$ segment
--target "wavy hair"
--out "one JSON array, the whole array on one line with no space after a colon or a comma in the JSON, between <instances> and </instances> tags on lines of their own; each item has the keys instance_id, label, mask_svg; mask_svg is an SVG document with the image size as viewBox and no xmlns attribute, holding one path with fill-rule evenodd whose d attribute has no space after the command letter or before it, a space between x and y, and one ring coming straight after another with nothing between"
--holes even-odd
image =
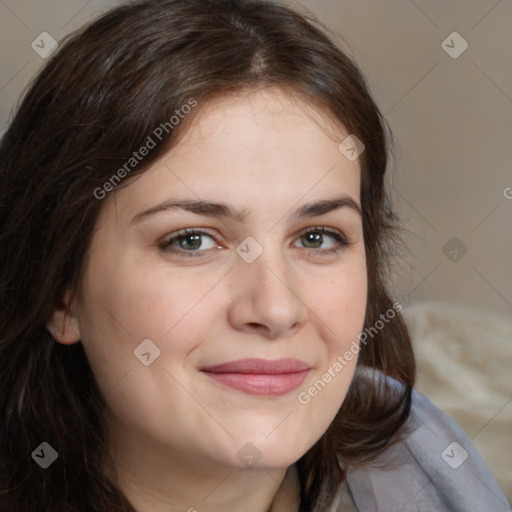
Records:
<instances>
[{"instance_id":1,"label":"wavy hair","mask_svg":"<svg viewBox=\"0 0 512 512\"><path fill-rule=\"evenodd\" d=\"M389 291L389 258L398 240L397 223L384 182L390 148L390 133L355 62L339 48L332 33L305 10L263 0L144 0L121 5L66 38L29 87L0 143L0 406L0 510L7 512L45 511L62 512L136 512L116 483L115 475L104 474L107 441L104 414L105 403L96 384L81 343L66 346L56 342L45 326L65 290L76 291L81 282L87 252L102 202L96 198L98 191L160 125L164 125L192 97L202 106L214 98L265 87L287 88L318 107L322 107L367 145L360 157L363 230L367 262L368 296L364 328L371 328L394 303ZM361 344L356 372L340 411L320 440L296 462L301 485L300 512L325 512L348 466L369 463L399 437L410 410L415 367L409 334L400 312L366 344ZM172 147L194 120L198 107L172 129L164 130L154 149L129 174L135 176L143 172ZM46 470L41 470L30 455L43 440L58 448L59 458ZM401 384L394 390L378 379L367 377L378 370Z\"/></svg>"}]
</instances>

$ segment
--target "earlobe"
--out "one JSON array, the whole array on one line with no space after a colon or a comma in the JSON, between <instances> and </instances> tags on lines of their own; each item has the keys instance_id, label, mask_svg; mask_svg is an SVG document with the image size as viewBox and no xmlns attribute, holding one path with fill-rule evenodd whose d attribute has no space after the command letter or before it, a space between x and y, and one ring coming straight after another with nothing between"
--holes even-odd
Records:
<instances>
[{"instance_id":1,"label":"earlobe","mask_svg":"<svg viewBox=\"0 0 512 512\"><path fill-rule=\"evenodd\" d=\"M55 308L53 313L47 323L47 328L57 342L64 344L72 344L80 341L80 335L78 323L75 315L71 312L71 308L69 302L69 293L66 293L64 298L59 305Z\"/></svg>"}]
</instances>

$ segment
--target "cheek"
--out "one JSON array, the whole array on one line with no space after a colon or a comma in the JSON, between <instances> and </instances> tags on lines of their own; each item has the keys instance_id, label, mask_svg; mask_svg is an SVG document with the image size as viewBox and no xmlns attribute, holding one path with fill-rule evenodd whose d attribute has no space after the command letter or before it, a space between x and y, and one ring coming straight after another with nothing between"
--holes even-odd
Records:
<instances>
[{"instance_id":1,"label":"cheek","mask_svg":"<svg viewBox=\"0 0 512 512\"><path fill-rule=\"evenodd\" d=\"M167 271L142 272L136 268L119 265L115 268L106 269L95 273L91 272L95 277L88 282L88 288L92 299L89 303L91 313L87 323L91 324L99 320L102 324L101 330L108 329L119 333L124 340L128 334L135 341L140 338L150 338L161 339L181 322L200 301L209 280L191 279L178 275L172 275Z\"/></svg>"},{"instance_id":2,"label":"cheek","mask_svg":"<svg viewBox=\"0 0 512 512\"><path fill-rule=\"evenodd\" d=\"M325 294L319 308L320 318L323 322L318 322L322 331L325 345L325 357L317 370L301 389L297 398L300 407L304 408L310 418L315 418L315 428L314 433L319 437L329 426L341 407L353 378L359 353L359 341L358 337L363 328L366 309L367 293L366 270L364 266L351 267L350 272L340 274Z\"/></svg>"},{"instance_id":3,"label":"cheek","mask_svg":"<svg viewBox=\"0 0 512 512\"><path fill-rule=\"evenodd\" d=\"M298 402L304 405L309 404L313 411L323 410L321 415L326 421L326 428L340 407L353 377L357 362L359 351L359 335L363 329L366 310L367 294L367 281L365 264L351 266L350 271L338 273L319 305L320 319L324 321L320 323L326 350L326 356L317 372L309 382Z\"/></svg>"},{"instance_id":4,"label":"cheek","mask_svg":"<svg viewBox=\"0 0 512 512\"><path fill-rule=\"evenodd\" d=\"M359 334L363 327L366 310L367 296L367 278L365 265L361 264L339 273L331 283L328 289L323 295L319 311L324 312L325 322L331 329L327 329L329 342L331 350L341 350Z\"/></svg>"},{"instance_id":5,"label":"cheek","mask_svg":"<svg viewBox=\"0 0 512 512\"><path fill-rule=\"evenodd\" d=\"M159 353L167 360L171 360L179 365L186 355L205 334L200 330L211 324L211 302L206 293L216 284L212 276L189 278L185 275L172 275L167 271L141 272L120 262L116 267L104 268L98 266L91 268L86 281L87 299L80 316L80 329L83 345L92 368L103 388L108 388L128 371L144 368L134 353L144 340L151 340L155 354Z\"/></svg>"}]
</instances>

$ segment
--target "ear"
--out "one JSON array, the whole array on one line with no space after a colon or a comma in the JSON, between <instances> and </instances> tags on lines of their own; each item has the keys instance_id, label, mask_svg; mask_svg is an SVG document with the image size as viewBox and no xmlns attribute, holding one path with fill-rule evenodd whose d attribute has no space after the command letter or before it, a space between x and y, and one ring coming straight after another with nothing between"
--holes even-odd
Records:
<instances>
[{"instance_id":1,"label":"ear","mask_svg":"<svg viewBox=\"0 0 512 512\"><path fill-rule=\"evenodd\" d=\"M70 345L80 341L80 335L77 317L70 302L70 293L66 292L56 303L56 305L52 315L47 323L47 328L57 342Z\"/></svg>"}]
</instances>

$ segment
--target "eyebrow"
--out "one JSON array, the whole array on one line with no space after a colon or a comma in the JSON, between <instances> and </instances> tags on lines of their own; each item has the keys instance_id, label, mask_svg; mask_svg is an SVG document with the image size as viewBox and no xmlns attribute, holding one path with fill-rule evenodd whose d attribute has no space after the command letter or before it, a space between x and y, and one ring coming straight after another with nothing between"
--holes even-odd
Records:
<instances>
[{"instance_id":1,"label":"eyebrow","mask_svg":"<svg viewBox=\"0 0 512 512\"><path fill-rule=\"evenodd\" d=\"M242 223L249 214L249 209L236 209L225 203L202 200L169 200L141 212L133 217L131 224L137 223L157 213L174 209L180 209L200 215L215 217L231 218L238 222ZM359 204L355 200L348 196L341 196L333 198L321 200L303 205L295 211L294 216L297 220L323 215L335 210L346 207L354 211L362 218L362 210Z\"/></svg>"}]
</instances>

